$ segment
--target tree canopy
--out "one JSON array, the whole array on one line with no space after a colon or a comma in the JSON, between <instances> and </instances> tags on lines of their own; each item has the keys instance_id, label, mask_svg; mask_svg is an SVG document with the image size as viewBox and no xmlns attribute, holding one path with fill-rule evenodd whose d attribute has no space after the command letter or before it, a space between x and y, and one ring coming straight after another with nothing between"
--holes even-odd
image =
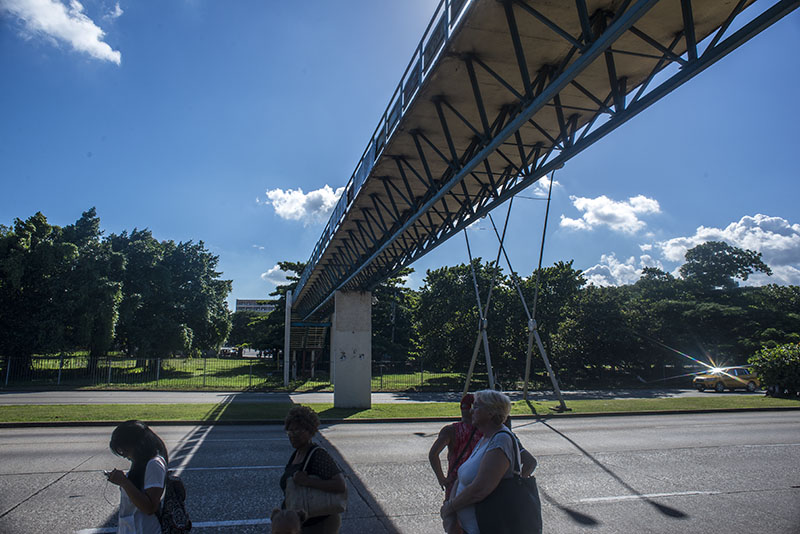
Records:
<instances>
[{"instance_id":1,"label":"tree canopy","mask_svg":"<svg viewBox=\"0 0 800 534\"><path fill-rule=\"evenodd\" d=\"M15 219L13 226L0 229L0 356L21 358L27 367L33 354L86 350L90 369L114 346L141 359L160 357L170 354L196 355L219 346L228 334L230 319L225 299L231 289L231 281L219 280L218 257L210 253L201 242L157 241L148 229L104 237L95 208L90 208L73 224L63 227L51 225L41 212L25 220Z\"/></svg>"}]
</instances>

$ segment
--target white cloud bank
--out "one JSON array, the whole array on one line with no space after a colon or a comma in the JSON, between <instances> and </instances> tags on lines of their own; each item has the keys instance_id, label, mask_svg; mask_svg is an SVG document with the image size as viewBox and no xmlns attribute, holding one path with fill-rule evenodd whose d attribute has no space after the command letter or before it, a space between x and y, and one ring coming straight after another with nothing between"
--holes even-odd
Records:
<instances>
[{"instance_id":1,"label":"white cloud bank","mask_svg":"<svg viewBox=\"0 0 800 534\"><path fill-rule=\"evenodd\" d=\"M638 260L632 256L624 261L620 261L614 253L602 255L600 263L584 271L584 275L588 283L598 286L615 286L635 283L640 278L643 268L648 267L655 267L663 269L661 262L654 259L648 255L641 255Z\"/></svg>"},{"instance_id":2,"label":"white cloud bank","mask_svg":"<svg viewBox=\"0 0 800 534\"><path fill-rule=\"evenodd\" d=\"M112 49L103 39L106 33L85 14L83 5L76 0L70 0L68 5L56 0L1 0L0 9L10 13L20 19L24 25L26 35L44 37L54 41L67 43L77 51L86 53L95 58L117 64L121 64L121 52ZM113 14L118 17L123 13L118 3Z\"/></svg>"},{"instance_id":3,"label":"white cloud bank","mask_svg":"<svg viewBox=\"0 0 800 534\"><path fill-rule=\"evenodd\" d=\"M630 284L638 281L643 267L657 267L664 270L663 262L668 262L676 268L683 263L686 251L707 241L723 241L733 246L762 253L762 258L773 270L772 277L758 272L750 277L743 285L761 285L769 283L800 285L800 225L779 217L757 214L753 216L745 216L723 228L699 226L693 236L679 237L659 242L640 244L641 251L652 254L642 254L638 259L631 257L623 261L618 260L614 253L601 255L600 263L585 270L585 276L590 283L601 286ZM661 256L654 259L653 255Z\"/></svg>"},{"instance_id":4,"label":"white cloud bank","mask_svg":"<svg viewBox=\"0 0 800 534\"><path fill-rule=\"evenodd\" d=\"M265 272L261 274L262 280L269 282L276 285L284 284L286 282L286 278L287 272L281 270L279 266L277 264Z\"/></svg>"},{"instance_id":5,"label":"white cloud bank","mask_svg":"<svg viewBox=\"0 0 800 534\"><path fill-rule=\"evenodd\" d=\"M773 276L769 277L760 273L751 276L745 284L759 285L768 282L787 284L800 285L800 224L793 224L785 219L761 214L746 216L722 229L710 227L700 226L693 236L676 238L656 243L655 246L666 260L682 263L687 250L699 244L709 241L724 241L733 246L762 253L762 258L773 270Z\"/></svg>"},{"instance_id":6,"label":"white cloud bank","mask_svg":"<svg viewBox=\"0 0 800 534\"><path fill-rule=\"evenodd\" d=\"M596 198L588 198L571 196L574 207L584 214L578 219L574 219L561 215L560 226L575 230L590 230L603 226L615 231L627 234L634 234L645 227L646 223L640 219L640 216L660 213L660 206L657 200L640 195L630 198L626 201L616 201L604 195Z\"/></svg>"},{"instance_id":7,"label":"white cloud bank","mask_svg":"<svg viewBox=\"0 0 800 534\"><path fill-rule=\"evenodd\" d=\"M306 193L300 188L295 190L291 189L284 190L279 188L266 191L267 199L264 204L271 204L279 217L288 220L302 221L305 226L312 224L326 221L343 191L343 186L334 191L330 186L326 185L322 188Z\"/></svg>"}]
</instances>

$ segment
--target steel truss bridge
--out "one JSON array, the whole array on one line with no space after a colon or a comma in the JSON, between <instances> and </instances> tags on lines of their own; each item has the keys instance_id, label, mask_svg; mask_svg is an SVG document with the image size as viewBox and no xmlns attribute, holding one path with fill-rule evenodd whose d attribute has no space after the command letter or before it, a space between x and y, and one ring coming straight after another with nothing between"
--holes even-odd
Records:
<instances>
[{"instance_id":1,"label":"steel truss bridge","mask_svg":"<svg viewBox=\"0 0 800 534\"><path fill-rule=\"evenodd\" d=\"M335 291L370 290L629 120L800 6L795 0L442 0L436 11L311 256L294 293L293 309L299 319L324 316L332 310Z\"/></svg>"}]
</instances>

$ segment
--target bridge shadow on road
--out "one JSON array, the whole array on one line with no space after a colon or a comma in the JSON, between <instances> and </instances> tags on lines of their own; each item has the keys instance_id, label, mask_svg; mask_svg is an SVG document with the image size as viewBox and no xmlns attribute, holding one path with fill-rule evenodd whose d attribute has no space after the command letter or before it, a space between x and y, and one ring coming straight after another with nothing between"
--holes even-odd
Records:
<instances>
[{"instance_id":1,"label":"bridge shadow on road","mask_svg":"<svg viewBox=\"0 0 800 534\"><path fill-rule=\"evenodd\" d=\"M533 421L519 426L525 426L535 424L540 424L565 440L585 457L607 474L623 487L632 495L648 504L661 514L672 519L688 519L689 515L682 511L658 502L637 490L614 471L598 459L574 440L548 423L549 416L537 414L532 404L528 403L534 415L539 416ZM575 522L589 527L599 525L598 521L592 517L576 511L561 503L540 488L540 492L543 498L565 513Z\"/></svg>"},{"instance_id":2,"label":"bridge shadow on road","mask_svg":"<svg viewBox=\"0 0 800 534\"><path fill-rule=\"evenodd\" d=\"M264 425L234 425L241 417L241 404L235 402L237 394L231 394L206 414L203 420L213 423L196 427L180 441L171 453L170 467L181 475L187 485L187 505L200 534L213 533L269 533L270 525L268 518L273 508L280 507L283 497L278 481L293 450L283 428L282 422L292 403L264 403L260 407L265 412ZM348 485L348 509L343 518L341 533L397 532L397 529L381 505L359 477L357 472L335 445L319 431L312 440L326 449L344 472ZM318 413L322 419L342 419L361 410L331 409ZM214 517L210 517L210 510L220 511Z\"/></svg>"}]
</instances>

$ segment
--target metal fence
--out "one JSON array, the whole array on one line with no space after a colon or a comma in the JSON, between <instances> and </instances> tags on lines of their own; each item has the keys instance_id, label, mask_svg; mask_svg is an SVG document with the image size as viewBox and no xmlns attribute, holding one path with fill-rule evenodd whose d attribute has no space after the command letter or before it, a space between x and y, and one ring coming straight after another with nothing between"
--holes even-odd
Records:
<instances>
[{"instance_id":1,"label":"metal fence","mask_svg":"<svg viewBox=\"0 0 800 534\"><path fill-rule=\"evenodd\" d=\"M273 360L250 358L245 359L187 358L143 359L110 357L91 362L86 356L57 356L53 357L35 357L29 360L14 358L3 360L2 385L6 388L76 387L95 387L153 389L224 389L241 390L251 388L265 389L282 386L282 376Z\"/></svg>"},{"instance_id":2,"label":"metal fence","mask_svg":"<svg viewBox=\"0 0 800 534\"><path fill-rule=\"evenodd\" d=\"M180 358L144 359L109 357L91 362L87 356L56 355L30 358L8 358L0 361L0 386L4 389L78 388L82 387L120 389L175 390L213 389L218 390L284 390L282 363L271 358ZM373 362L371 387L373 391L456 391L463 387L465 375L461 373L425 370L422 366L401 362ZM291 370L290 391L331 390L327 359L318 361L313 377L308 369ZM473 387L486 383L486 375L476 374L473 378Z\"/></svg>"}]
</instances>

